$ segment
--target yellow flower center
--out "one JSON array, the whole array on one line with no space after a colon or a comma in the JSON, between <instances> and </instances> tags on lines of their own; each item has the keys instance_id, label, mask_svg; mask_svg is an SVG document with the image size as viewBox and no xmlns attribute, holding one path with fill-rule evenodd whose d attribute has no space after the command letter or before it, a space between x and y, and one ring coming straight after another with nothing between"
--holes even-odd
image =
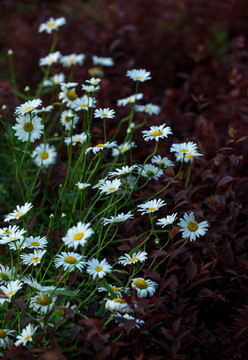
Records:
<instances>
[{"instance_id":1,"label":"yellow flower center","mask_svg":"<svg viewBox=\"0 0 248 360\"><path fill-rule=\"evenodd\" d=\"M92 67L90 70L93 72L101 72L101 68L99 67Z\"/></svg>"},{"instance_id":2,"label":"yellow flower center","mask_svg":"<svg viewBox=\"0 0 248 360\"><path fill-rule=\"evenodd\" d=\"M184 157L187 159L187 158L191 158L195 156L192 154L188 154Z\"/></svg>"},{"instance_id":3,"label":"yellow flower center","mask_svg":"<svg viewBox=\"0 0 248 360\"><path fill-rule=\"evenodd\" d=\"M68 90L66 94L66 96L67 96L69 100L73 101L76 100L77 96L74 90Z\"/></svg>"},{"instance_id":4,"label":"yellow flower center","mask_svg":"<svg viewBox=\"0 0 248 360\"><path fill-rule=\"evenodd\" d=\"M194 232L198 229L198 225L196 223L192 222L191 221L188 225L188 229L192 232Z\"/></svg>"},{"instance_id":5,"label":"yellow flower center","mask_svg":"<svg viewBox=\"0 0 248 360\"><path fill-rule=\"evenodd\" d=\"M72 56L73 57L69 57L68 60L70 62L72 62L76 60L76 58Z\"/></svg>"},{"instance_id":6,"label":"yellow flower center","mask_svg":"<svg viewBox=\"0 0 248 360\"><path fill-rule=\"evenodd\" d=\"M43 296L38 299L38 304L44 306L46 306L50 304L51 302L51 298L48 296Z\"/></svg>"},{"instance_id":7,"label":"yellow flower center","mask_svg":"<svg viewBox=\"0 0 248 360\"><path fill-rule=\"evenodd\" d=\"M7 239L10 241L12 241L18 239L18 237L13 237L11 238Z\"/></svg>"},{"instance_id":8,"label":"yellow flower center","mask_svg":"<svg viewBox=\"0 0 248 360\"><path fill-rule=\"evenodd\" d=\"M181 149L180 152L182 153L186 153L190 150L186 149Z\"/></svg>"},{"instance_id":9,"label":"yellow flower center","mask_svg":"<svg viewBox=\"0 0 248 360\"><path fill-rule=\"evenodd\" d=\"M53 21L52 23L48 24L48 27L52 28L53 27L56 25Z\"/></svg>"},{"instance_id":10,"label":"yellow flower center","mask_svg":"<svg viewBox=\"0 0 248 360\"><path fill-rule=\"evenodd\" d=\"M115 298L112 300L118 303L126 303L124 299L120 298Z\"/></svg>"},{"instance_id":11,"label":"yellow flower center","mask_svg":"<svg viewBox=\"0 0 248 360\"><path fill-rule=\"evenodd\" d=\"M135 80L139 80L143 77L138 76L137 77L136 75Z\"/></svg>"},{"instance_id":12,"label":"yellow flower center","mask_svg":"<svg viewBox=\"0 0 248 360\"><path fill-rule=\"evenodd\" d=\"M39 260L39 258L38 257L35 257L31 258L31 261L34 262L38 262Z\"/></svg>"},{"instance_id":13,"label":"yellow flower center","mask_svg":"<svg viewBox=\"0 0 248 360\"><path fill-rule=\"evenodd\" d=\"M71 264L75 264L77 261L77 259L75 257L71 256L67 256L64 260L64 262Z\"/></svg>"},{"instance_id":14,"label":"yellow flower center","mask_svg":"<svg viewBox=\"0 0 248 360\"><path fill-rule=\"evenodd\" d=\"M156 207L151 207L146 210L150 211L155 211L156 209Z\"/></svg>"},{"instance_id":15,"label":"yellow flower center","mask_svg":"<svg viewBox=\"0 0 248 360\"><path fill-rule=\"evenodd\" d=\"M0 338L3 339L7 336L6 332L2 329L0 329Z\"/></svg>"},{"instance_id":16,"label":"yellow flower center","mask_svg":"<svg viewBox=\"0 0 248 360\"><path fill-rule=\"evenodd\" d=\"M81 104L80 107L85 108L89 107L88 106L87 104Z\"/></svg>"},{"instance_id":17,"label":"yellow flower center","mask_svg":"<svg viewBox=\"0 0 248 360\"><path fill-rule=\"evenodd\" d=\"M47 61L50 63L56 62L55 61L55 59L52 58Z\"/></svg>"},{"instance_id":18,"label":"yellow flower center","mask_svg":"<svg viewBox=\"0 0 248 360\"><path fill-rule=\"evenodd\" d=\"M16 214L15 217L16 218L20 217L20 216L24 213L20 212Z\"/></svg>"},{"instance_id":19,"label":"yellow flower center","mask_svg":"<svg viewBox=\"0 0 248 360\"><path fill-rule=\"evenodd\" d=\"M34 128L33 124L29 122L26 122L23 126L24 131L29 132L31 132Z\"/></svg>"},{"instance_id":20,"label":"yellow flower center","mask_svg":"<svg viewBox=\"0 0 248 360\"><path fill-rule=\"evenodd\" d=\"M48 156L49 156L47 152L43 152L40 154L40 158L43 159L43 160L48 158Z\"/></svg>"},{"instance_id":21,"label":"yellow flower center","mask_svg":"<svg viewBox=\"0 0 248 360\"><path fill-rule=\"evenodd\" d=\"M65 116L64 120L66 121L64 122L70 122L71 121L71 117L69 116Z\"/></svg>"},{"instance_id":22,"label":"yellow flower center","mask_svg":"<svg viewBox=\"0 0 248 360\"><path fill-rule=\"evenodd\" d=\"M105 145L101 143L95 146L96 147L101 147Z\"/></svg>"},{"instance_id":23,"label":"yellow flower center","mask_svg":"<svg viewBox=\"0 0 248 360\"><path fill-rule=\"evenodd\" d=\"M127 103L128 101L129 103L133 101L133 99L134 98L130 97L127 99Z\"/></svg>"},{"instance_id":24,"label":"yellow flower center","mask_svg":"<svg viewBox=\"0 0 248 360\"><path fill-rule=\"evenodd\" d=\"M4 232L3 231L2 235L8 235L12 232L8 230Z\"/></svg>"},{"instance_id":25,"label":"yellow flower center","mask_svg":"<svg viewBox=\"0 0 248 360\"><path fill-rule=\"evenodd\" d=\"M135 258L131 258L127 261L132 262L139 260L136 256Z\"/></svg>"},{"instance_id":26,"label":"yellow flower center","mask_svg":"<svg viewBox=\"0 0 248 360\"><path fill-rule=\"evenodd\" d=\"M33 106L29 106L25 108L24 111L30 111L28 110L33 109Z\"/></svg>"},{"instance_id":27,"label":"yellow flower center","mask_svg":"<svg viewBox=\"0 0 248 360\"><path fill-rule=\"evenodd\" d=\"M102 113L101 116L104 117L108 117L108 114Z\"/></svg>"},{"instance_id":28,"label":"yellow flower center","mask_svg":"<svg viewBox=\"0 0 248 360\"><path fill-rule=\"evenodd\" d=\"M23 248L24 246L22 243L21 245L17 245L17 248Z\"/></svg>"},{"instance_id":29,"label":"yellow flower center","mask_svg":"<svg viewBox=\"0 0 248 360\"><path fill-rule=\"evenodd\" d=\"M151 107L147 106L144 107L145 112L147 110L151 110Z\"/></svg>"},{"instance_id":30,"label":"yellow flower center","mask_svg":"<svg viewBox=\"0 0 248 360\"><path fill-rule=\"evenodd\" d=\"M75 234L73 238L75 241L81 240L83 238L84 234L85 233L80 232L76 234Z\"/></svg>"},{"instance_id":31,"label":"yellow flower center","mask_svg":"<svg viewBox=\"0 0 248 360\"><path fill-rule=\"evenodd\" d=\"M31 335L27 335L24 339L24 341L28 341L31 337Z\"/></svg>"},{"instance_id":32,"label":"yellow flower center","mask_svg":"<svg viewBox=\"0 0 248 360\"><path fill-rule=\"evenodd\" d=\"M127 316L123 318L127 319L125 320L129 320L131 319Z\"/></svg>"},{"instance_id":33,"label":"yellow flower center","mask_svg":"<svg viewBox=\"0 0 248 360\"><path fill-rule=\"evenodd\" d=\"M137 280L136 280L134 284L138 289L146 289L148 286L147 282L145 280L141 279Z\"/></svg>"},{"instance_id":34,"label":"yellow flower center","mask_svg":"<svg viewBox=\"0 0 248 360\"><path fill-rule=\"evenodd\" d=\"M117 189L114 187L112 187L107 190L110 192L112 192Z\"/></svg>"},{"instance_id":35,"label":"yellow flower center","mask_svg":"<svg viewBox=\"0 0 248 360\"><path fill-rule=\"evenodd\" d=\"M30 243L32 246L38 246L41 244L39 242L35 241L34 241Z\"/></svg>"},{"instance_id":36,"label":"yellow flower center","mask_svg":"<svg viewBox=\"0 0 248 360\"><path fill-rule=\"evenodd\" d=\"M77 137L79 138L75 138L74 141L75 142L81 141L82 139L82 137Z\"/></svg>"},{"instance_id":37,"label":"yellow flower center","mask_svg":"<svg viewBox=\"0 0 248 360\"><path fill-rule=\"evenodd\" d=\"M96 266L95 269L98 273L99 272L103 270L103 267L99 266Z\"/></svg>"},{"instance_id":38,"label":"yellow flower center","mask_svg":"<svg viewBox=\"0 0 248 360\"><path fill-rule=\"evenodd\" d=\"M6 293L6 297L10 298L14 293L12 292L14 291L10 291L7 295Z\"/></svg>"},{"instance_id":39,"label":"yellow flower center","mask_svg":"<svg viewBox=\"0 0 248 360\"><path fill-rule=\"evenodd\" d=\"M116 292L121 290L117 287L114 287L113 285L112 289L115 293Z\"/></svg>"},{"instance_id":40,"label":"yellow flower center","mask_svg":"<svg viewBox=\"0 0 248 360\"><path fill-rule=\"evenodd\" d=\"M129 148L125 147L122 147L120 151L123 152L127 150Z\"/></svg>"},{"instance_id":41,"label":"yellow flower center","mask_svg":"<svg viewBox=\"0 0 248 360\"><path fill-rule=\"evenodd\" d=\"M152 132L151 135L152 136L154 137L159 136L163 134L160 130L159 130Z\"/></svg>"},{"instance_id":42,"label":"yellow flower center","mask_svg":"<svg viewBox=\"0 0 248 360\"><path fill-rule=\"evenodd\" d=\"M9 276L5 273L1 272L0 274L0 278L5 281L9 281Z\"/></svg>"}]
</instances>

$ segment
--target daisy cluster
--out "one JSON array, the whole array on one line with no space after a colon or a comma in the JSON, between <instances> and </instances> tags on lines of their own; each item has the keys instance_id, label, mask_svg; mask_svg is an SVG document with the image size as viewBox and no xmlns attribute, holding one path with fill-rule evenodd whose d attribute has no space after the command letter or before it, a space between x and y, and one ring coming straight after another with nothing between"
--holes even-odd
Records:
<instances>
[{"instance_id":1,"label":"daisy cluster","mask_svg":"<svg viewBox=\"0 0 248 360\"><path fill-rule=\"evenodd\" d=\"M0 264L0 303L7 315L9 307L21 304L32 321L23 327L14 320L6 321L0 332L0 351L13 341L16 346L34 343L36 334L40 334L50 327L62 329L68 337L68 325L63 325L68 314L68 321L79 314L85 318L91 302L100 304L99 313L118 323L122 331L127 321L133 324L133 330L138 331L146 323L139 314L140 298L147 298L148 303L159 294L160 283L145 275L148 269L155 270L165 259L160 263L150 253L151 243L158 251L165 248L170 240L169 234L171 229L177 229L185 242L194 241L206 234L209 226L207 220L201 221L194 212L176 213L164 198L164 190L171 184L166 181L166 171L173 172L179 162L179 170L172 180L177 180L184 165L190 176L192 162L203 155L193 141L169 144L168 139L172 138L173 132L171 126L164 122L150 126L148 121L163 111L160 106L151 103L139 89L146 81L151 80L151 72L144 69L129 69L126 74L135 87L135 92L121 99L111 108L98 105L98 96L105 67L114 66L113 58L93 56L89 71L90 78L81 83L68 76L68 68L83 66L86 55L73 53L64 55L55 50L39 60L39 65L43 68L45 74L38 87L37 94L15 108L15 123L12 127L11 142L15 160L15 177L22 201L22 205L13 206L12 211L4 216L5 226L0 229L0 244L6 253L10 253L11 260L5 264ZM39 26L39 31L56 36L57 31L67 23L64 18L51 18ZM149 152L142 164L137 162L139 148L137 143L141 138ZM119 106L126 107L127 116L121 120L118 110ZM52 101L50 105L41 97L50 92ZM145 128L140 130L140 117ZM135 234L134 241L130 241L130 234ZM60 66L60 73L53 72ZM18 312L19 320L24 315ZM148 197L148 189L153 196Z\"/></svg>"}]
</instances>

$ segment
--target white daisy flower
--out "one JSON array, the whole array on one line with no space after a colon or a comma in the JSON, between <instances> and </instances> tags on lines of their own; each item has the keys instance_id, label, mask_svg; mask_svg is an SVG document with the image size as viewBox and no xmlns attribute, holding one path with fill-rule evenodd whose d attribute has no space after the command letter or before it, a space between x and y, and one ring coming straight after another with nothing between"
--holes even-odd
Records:
<instances>
[{"instance_id":1,"label":"white daisy flower","mask_svg":"<svg viewBox=\"0 0 248 360\"><path fill-rule=\"evenodd\" d=\"M178 224L181 228L182 229L178 230L182 232L182 237L186 239L189 238L189 240L194 241L199 237L204 235L207 231L208 226L209 226L207 221L199 222L201 223L196 222L193 212L189 214L185 213L183 218L181 218L179 224Z\"/></svg>"},{"instance_id":2,"label":"white daisy flower","mask_svg":"<svg viewBox=\"0 0 248 360\"><path fill-rule=\"evenodd\" d=\"M124 153L130 149L130 148L134 148L138 146L134 143L136 142L124 142L124 143L120 145L113 149L112 154L113 157L117 156Z\"/></svg>"},{"instance_id":3,"label":"white daisy flower","mask_svg":"<svg viewBox=\"0 0 248 360\"><path fill-rule=\"evenodd\" d=\"M23 233L23 229L19 230L17 230L10 235L7 235L1 238L0 240L0 244L5 244L17 241L18 240L22 241L24 238Z\"/></svg>"},{"instance_id":4,"label":"white daisy flower","mask_svg":"<svg viewBox=\"0 0 248 360\"><path fill-rule=\"evenodd\" d=\"M38 167L43 166L43 167L47 167L54 164L56 160L57 154L57 152L54 146L50 145L47 142L46 144L42 143L37 146L32 153L31 156L32 157L34 162Z\"/></svg>"},{"instance_id":5,"label":"white daisy flower","mask_svg":"<svg viewBox=\"0 0 248 360\"><path fill-rule=\"evenodd\" d=\"M78 189L82 190L86 188L91 186L91 184L78 182L75 184L78 188Z\"/></svg>"},{"instance_id":6,"label":"white daisy flower","mask_svg":"<svg viewBox=\"0 0 248 360\"><path fill-rule=\"evenodd\" d=\"M122 287L118 287L114 285L109 284L109 285L114 293L115 293L116 297L121 297L121 292L124 292L128 294L130 293L130 289L128 288L129 289L125 289ZM107 292L107 295L110 296L111 296L111 292L110 294L107 289L104 287L99 287L98 290L100 292Z\"/></svg>"},{"instance_id":7,"label":"white daisy flower","mask_svg":"<svg viewBox=\"0 0 248 360\"><path fill-rule=\"evenodd\" d=\"M52 309L57 298L57 297L46 292L40 292L35 296L30 298L30 305L29 303L30 308L37 312L40 312L45 314L49 312Z\"/></svg>"},{"instance_id":8,"label":"white daisy flower","mask_svg":"<svg viewBox=\"0 0 248 360\"><path fill-rule=\"evenodd\" d=\"M11 272L12 272L12 276L14 274L15 270L16 269L14 269L11 271L11 268L7 266L5 266L1 264L0 265L0 282L9 282L11 279Z\"/></svg>"},{"instance_id":9,"label":"white daisy flower","mask_svg":"<svg viewBox=\"0 0 248 360\"><path fill-rule=\"evenodd\" d=\"M162 125L158 126L152 126L151 125L150 130L145 130L141 132L145 135L143 135L145 141L154 140L158 141L161 138L167 138L169 134L172 134L172 131L170 127L165 127L165 124Z\"/></svg>"},{"instance_id":10,"label":"white daisy flower","mask_svg":"<svg viewBox=\"0 0 248 360\"><path fill-rule=\"evenodd\" d=\"M104 178L99 180L98 183L91 187L94 189L97 189L106 182L106 181L108 177L106 177Z\"/></svg>"},{"instance_id":11,"label":"white daisy flower","mask_svg":"<svg viewBox=\"0 0 248 360\"><path fill-rule=\"evenodd\" d=\"M92 77L90 80L86 80L86 82L90 84L92 86L96 87L100 84L101 80L100 78L96 78Z\"/></svg>"},{"instance_id":12,"label":"white daisy flower","mask_svg":"<svg viewBox=\"0 0 248 360\"><path fill-rule=\"evenodd\" d=\"M87 240L94 232L90 227L91 223L86 224L81 222L78 222L76 226L74 226L67 231L66 236L62 238L62 240L69 248L73 246L75 250L77 249L79 245L84 246L85 246Z\"/></svg>"},{"instance_id":13,"label":"white daisy flower","mask_svg":"<svg viewBox=\"0 0 248 360\"><path fill-rule=\"evenodd\" d=\"M134 321L134 327L138 328L138 329L142 326L143 326L145 322L143 320L137 319L129 314L123 314L123 315L117 312L116 316L113 318L115 319L118 324L119 322L119 326L123 326L125 324L119 321L121 320L125 320L123 319L130 321L128 320Z\"/></svg>"},{"instance_id":14,"label":"white daisy flower","mask_svg":"<svg viewBox=\"0 0 248 360\"><path fill-rule=\"evenodd\" d=\"M26 284L36 291L39 292L52 292L54 293L55 291L60 289L61 291L61 288L57 288L54 286L43 286L37 282L34 278L26 276L24 276L23 281Z\"/></svg>"},{"instance_id":15,"label":"white daisy flower","mask_svg":"<svg viewBox=\"0 0 248 360\"><path fill-rule=\"evenodd\" d=\"M45 236L41 237L39 236L35 237L31 236L25 239L25 244L26 244L28 248L39 249L44 249L47 245L47 240Z\"/></svg>"},{"instance_id":16,"label":"white daisy flower","mask_svg":"<svg viewBox=\"0 0 248 360\"><path fill-rule=\"evenodd\" d=\"M151 179L158 180L159 177L163 175L163 170L162 170L155 166L151 164L146 164L143 166L144 165L139 165L139 169L141 172L141 176L143 176Z\"/></svg>"},{"instance_id":17,"label":"white daisy flower","mask_svg":"<svg viewBox=\"0 0 248 360\"><path fill-rule=\"evenodd\" d=\"M129 174L138 167L136 166L138 165L131 165L133 166L128 167L130 166L123 166L122 168L118 169L117 168L114 172L110 172L109 174L109 177L119 176L123 176Z\"/></svg>"},{"instance_id":18,"label":"white daisy flower","mask_svg":"<svg viewBox=\"0 0 248 360\"><path fill-rule=\"evenodd\" d=\"M175 152L177 162L178 161L183 161L186 163L191 161L195 158L196 158L203 155L197 152L197 146L198 145L193 142L187 142L189 143L184 142L184 143L177 144L173 144L170 149L170 152Z\"/></svg>"},{"instance_id":19,"label":"white daisy flower","mask_svg":"<svg viewBox=\"0 0 248 360\"><path fill-rule=\"evenodd\" d=\"M84 54L80 54L72 53L72 54L64 56L63 55L60 59L61 64L62 62L63 67L69 68L71 65L78 65L76 64L82 65L85 58L85 56Z\"/></svg>"},{"instance_id":20,"label":"white daisy flower","mask_svg":"<svg viewBox=\"0 0 248 360\"><path fill-rule=\"evenodd\" d=\"M177 213L173 213L172 215L167 215L166 217L159 219L158 220L156 224L163 227L170 225L177 219Z\"/></svg>"},{"instance_id":21,"label":"white daisy flower","mask_svg":"<svg viewBox=\"0 0 248 360\"><path fill-rule=\"evenodd\" d=\"M110 57L100 57L93 55L92 60L93 60L93 64L96 65L106 66L110 66L114 65L113 59Z\"/></svg>"},{"instance_id":22,"label":"white daisy flower","mask_svg":"<svg viewBox=\"0 0 248 360\"><path fill-rule=\"evenodd\" d=\"M77 96L75 88L79 84L75 82L70 82L68 83L60 83L61 91L58 96L61 101L69 106L71 106L74 104L78 97Z\"/></svg>"},{"instance_id":23,"label":"white daisy flower","mask_svg":"<svg viewBox=\"0 0 248 360\"><path fill-rule=\"evenodd\" d=\"M79 269L81 272L86 263L83 256L74 252L62 252L62 253L56 256L54 261L56 268L63 266L63 268L66 272L67 269L70 269L70 272L75 270L75 268Z\"/></svg>"},{"instance_id":24,"label":"white daisy flower","mask_svg":"<svg viewBox=\"0 0 248 360\"><path fill-rule=\"evenodd\" d=\"M18 346L22 344L24 346L26 346L27 342L34 340L32 338L38 328L39 327L34 327L34 325L32 324L28 324L25 329L22 330L21 335L18 335L17 338L18 339L15 343L16 346Z\"/></svg>"},{"instance_id":25,"label":"white daisy flower","mask_svg":"<svg viewBox=\"0 0 248 360\"><path fill-rule=\"evenodd\" d=\"M108 310L113 311L111 312L118 311L122 313L132 313L134 310L131 308L129 306L125 300L120 297L117 297L113 299L105 299L106 303L105 304L105 308ZM137 306L136 303L135 305Z\"/></svg>"},{"instance_id":26,"label":"white daisy flower","mask_svg":"<svg viewBox=\"0 0 248 360\"><path fill-rule=\"evenodd\" d=\"M23 104L19 105L15 110L15 113L19 115L24 116L27 114L32 113L38 107L42 105L42 100L40 99L35 99L33 100L29 100Z\"/></svg>"},{"instance_id":27,"label":"white daisy flower","mask_svg":"<svg viewBox=\"0 0 248 360\"><path fill-rule=\"evenodd\" d=\"M105 184L104 184L99 187L100 193L112 194L114 192L118 191L118 190L121 185L121 181L120 179L116 179L112 181L108 180L106 180Z\"/></svg>"},{"instance_id":28,"label":"white daisy flower","mask_svg":"<svg viewBox=\"0 0 248 360\"><path fill-rule=\"evenodd\" d=\"M13 241L8 243L9 248L13 251L24 250L26 247L27 249L27 244L26 244L24 239L20 240Z\"/></svg>"},{"instance_id":29,"label":"white daisy flower","mask_svg":"<svg viewBox=\"0 0 248 360\"><path fill-rule=\"evenodd\" d=\"M66 19L63 17L62 17L55 19L52 16L47 22L43 23L39 26L39 30L37 31L41 32L45 31L46 32L49 34L53 33L52 32L52 31L56 31L62 26L65 24L66 24Z\"/></svg>"},{"instance_id":30,"label":"white daisy flower","mask_svg":"<svg viewBox=\"0 0 248 360\"><path fill-rule=\"evenodd\" d=\"M120 257L118 262L124 266L134 264L138 262L144 262L147 258L147 252L143 251L139 251L141 252L133 253L132 255L126 254Z\"/></svg>"},{"instance_id":31,"label":"white daisy flower","mask_svg":"<svg viewBox=\"0 0 248 360\"><path fill-rule=\"evenodd\" d=\"M100 86L87 85L83 84L82 86L82 90L83 90L87 93L91 93L98 92L100 90Z\"/></svg>"},{"instance_id":32,"label":"white daisy flower","mask_svg":"<svg viewBox=\"0 0 248 360\"><path fill-rule=\"evenodd\" d=\"M152 163L158 165L160 168L173 167L174 165L175 164L166 157L162 157L159 155L155 155L157 156L153 156L151 160Z\"/></svg>"},{"instance_id":33,"label":"white daisy flower","mask_svg":"<svg viewBox=\"0 0 248 360\"><path fill-rule=\"evenodd\" d=\"M40 108L42 109L37 109L33 110L33 113L36 114L44 114L50 112L51 112L52 108L53 110L53 105L49 105L45 107Z\"/></svg>"},{"instance_id":34,"label":"white daisy flower","mask_svg":"<svg viewBox=\"0 0 248 360\"><path fill-rule=\"evenodd\" d=\"M13 235L14 233L19 232L20 235L22 235L27 232L25 231L27 230L21 229L16 225L11 225L7 227L5 227L0 229L0 237L9 236Z\"/></svg>"},{"instance_id":35,"label":"white daisy flower","mask_svg":"<svg viewBox=\"0 0 248 360\"><path fill-rule=\"evenodd\" d=\"M79 117L70 109L68 110L64 110L61 114L60 121L62 125L65 129L69 131L72 127L74 129L77 123L78 123Z\"/></svg>"},{"instance_id":36,"label":"white daisy flower","mask_svg":"<svg viewBox=\"0 0 248 360\"><path fill-rule=\"evenodd\" d=\"M135 289L137 292L137 296L141 298L142 297L152 296L155 292L158 285L157 283L149 279L145 280L142 278L133 278L132 281L131 285L133 289Z\"/></svg>"},{"instance_id":37,"label":"white daisy flower","mask_svg":"<svg viewBox=\"0 0 248 360\"><path fill-rule=\"evenodd\" d=\"M159 200L154 199L154 200L147 201L146 203L137 206L139 207L138 211L141 211L141 215L145 214L152 213L160 209L161 207L166 205L167 204L163 201L165 200L157 199Z\"/></svg>"},{"instance_id":38,"label":"white daisy flower","mask_svg":"<svg viewBox=\"0 0 248 360\"><path fill-rule=\"evenodd\" d=\"M40 59L39 61L39 65L42 66L51 66L55 63L58 62L59 59L61 55L62 54L58 51L51 53L46 56L45 57Z\"/></svg>"},{"instance_id":39,"label":"white daisy flower","mask_svg":"<svg viewBox=\"0 0 248 360\"><path fill-rule=\"evenodd\" d=\"M139 112L143 112L150 115L154 114L157 115L159 114L161 110L159 106L151 104L150 102L149 104L143 105L137 105L135 106L135 110Z\"/></svg>"},{"instance_id":40,"label":"white daisy flower","mask_svg":"<svg viewBox=\"0 0 248 360\"><path fill-rule=\"evenodd\" d=\"M65 74L63 73L59 73L54 75L48 80L45 80L43 83L44 88L45 86L49 86L58 85L64 82L65 80Z\"/></svg>"},{"instance_id":41,"label":"white daisy flower","mask_svg":"<svg viewBox=\"0 0 248 360\"><path fill-rule=\"evenodd\" d=\"M16 134L17 138L23 142L29 141L32 142L40 138L43 132L44 126L41 122L41 118L37 117L39 116L34 116L31 120L29 115L24 115L26 116L21 116L16 118L17 125L11 127L15 130L15 136Z\"/></svg>"},{"instance_id":42,"label":"white daisy flower","mask_svg":"<svg viewBox=\"0 0 248 360\"><path fill-rule=\"evenodd\" d=\"M83 110L88 111L90 107L91 108L95 107L96 101L95 99L87 95L83 95L85 96L79 98L75 100L71 106L72 106L75 111L79 111Z\"/></svg>"},{"instance_id":43,"label":"white daisy flower","mask_svg":"<svg viewBox=\"0 0 248 360\"><path fill-rule=\"evenodd\" d=\"M12 336L16 333L15 332L14 330L10 330L5 328L4 329L0 329L0 348L4 348L4 350L11 341L12 340L8 337L10 336Z\"/></svg>"},{"instance_id":44,"label":"white daisy flower","mask_svg":"<svg viewBox=\"0 0 248 360\"><path fill-rule=\"evenodd\" d=\"M34 250L34 252L33 253L25 254L21 254L20 256L24 265L31 266L29 265L37 266L41 261L43 256L46 252L46 250Z\"/></svg>"},{"instance_id":45,"label":"white daisy flower","mask_svg":"<svg viewBox=\"0 0 248 360\"><path fill-rule=\"evenodd\" d=\"M11 302L12 297L22 288L22 283L18 280L14 280L16 281L9 281L9 282L5 287L4 285L0 286L0 290L3 292L4 296L0 298L0 304L2 304L5 302Z\"/></svg>"},{"instance_id":46,"label":"white daisy flower","mask_svg":"<svg viewBox=\"0 0 248 360\"><path fill-rule=\"evenodd\" d=\"M87 267L86 271L90 276L91 274L94 280L96 277L103 278L107 273L111 272L112 268L112 266L104 259L101 261L95 258L93 258L87 262Z\"/></svg>"},{"instance_id":47,"label":"white daisy flower","mask_svg":"<svg viewBox=\"0 0 248 360\"><path fill-rule=\"evenodd\" d=\"M84 132L80 134L76 134L70 137L69 135L69 137L65 137L64 140L67 145L73 144L71 145L74 146L79 143L82 144L87 140L87 136Z\"/></svg>"},{"instance_id":48,"label":"white daisy flower","mask_svg":"<svg viewBox=\"0 0 248 360\"><path fill-rule=\"evenodd\" d=\"M116 145L116 141L111 142L101 143L100 143L97 145L93 147L89 147L86 151L85 154L89 153L91 151L95 154L104 149L114 148Z\"/></svg>"},{"instance_id":49,"label":"white daisy flower","mask_svg":"<svg viewBox=\"0 0 248 360\"><path fill-rule=\"evenodd\" d=\"M100 108L95 110L94 115L95 118L99 118L100 117L101 119L108 118L114 118L115 116L115 111L113 109L105 108Z\"/></svg>"},{"instance_id":50,"label":"white daisy flower","mask_svg":"<svg viewBox=\"0 0 248 360\"><path fill-rule=\"evenodd\" d=\"M17 205L16 209L11 213L7 215L5 215L5 217L4 221L7 222L11 220L17 220L21 217L25 215L33 206L31 203L25 203L23 206Z\"/></svg>"},{"instance_id":51,"label":"white daisy flower","mask_svg":"<svg viewBox=\"0 0 248 360\"><path fill-rule=\"evenodd\" d=\"M118 106L126 106L127 104L131 104L143 98L143 94L141 93L136 93L138 94L130 95L129 97L121 99L118 100L117 103Z\"/></svg>"},{"instance_id":52,"label":"white daisy flower","mask_svg":"<svg viewBox=\"0 0 248 360\"><path fill-rule=\"evenodd\" d=\"M145 70L146 69L131 69L133 70L128 70L126 75L131 79L134 81L138 81L143 82L151 79L150 72Z\"/></svg>"},{"instance_id":53,"label":"white daisy flower","mask_svg":"<svg viewBox=\"0 0 248 360\"><path fill-rule=\"evenodd\" d=\"M130 210L127 214L121 213L115 216L111 216L110 218L102 218L102 220L101 220L104 225L120 223L124 222L129 219L133 219L134 217L133 213L132 215Z\"/></svg>"}]
</instances>

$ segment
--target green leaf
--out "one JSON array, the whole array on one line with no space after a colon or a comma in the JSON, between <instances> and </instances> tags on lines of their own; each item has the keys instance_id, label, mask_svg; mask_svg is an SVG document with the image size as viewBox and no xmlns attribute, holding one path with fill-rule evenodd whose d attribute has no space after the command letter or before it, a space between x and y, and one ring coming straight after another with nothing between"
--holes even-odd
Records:
<instances>
[{"instance_id":1,"label":"green leaf","mask_svg":"<svg viewBox=\"0 0 248 360\"><path fill-rule=\"evenodd\" d=\"M124 287L124 286L120 279L116 276L112 274L108 273L109 278L110 277L122 286Z\"/></svg>"}]
</instances>

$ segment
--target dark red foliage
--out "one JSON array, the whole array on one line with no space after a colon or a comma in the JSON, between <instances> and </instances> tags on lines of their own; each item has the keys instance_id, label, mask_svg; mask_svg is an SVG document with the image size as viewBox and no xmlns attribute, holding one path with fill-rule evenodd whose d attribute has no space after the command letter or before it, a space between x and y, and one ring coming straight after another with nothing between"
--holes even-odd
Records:
<instances>
[{"instance_id":1,"label":"dark red foliage","mask_svg":"<svg viewBox=\"0 0 248 360\"><path fill-rule=\"evenodd\" d=\"M59 34L59 50L64 54L74 52L87 54L86 65L76 70L75 81L82 82L88 77L87 70L91 65L91 55L112 56L116 65L106 71L99 100L102 106L116 106L116 99L128 96L133 90L125 75L127 69L144 68L152 72L152 80L144 86L145 100L162 106L162 112L152 120L155 125L166 121L173 129L173 142L195 141L205 156L194 162L189 187L184 187L184 173L163 194L168 203L168 209L182 214L192 209L200 221L207 220L210 225L206 236L179 249L183 242L176 226L171 229L171 244L163 252L149 244L149 265L156 256L158 261L169 256L156 270L145 268L142 272L160 285L159 290L151 299L138 299L137 312L146 323L140 330L131 328L132 323L120 327L112 320L105 329L101 320L94 315L98 308L94 303L90 305L87 313L91 318L87 320L75 319L75 326L70 326L71 342L76 342L75 354L63 354L63 346L69 345L53 342L52 347L43 351L40 360L88 359L149 360L169 359L174 360L205 360L247 359L248 343L248 274L247 246L248 158L248 103L247 98L248 76L248 30L247 19L248 1L190 0L83 1L28 1L2 0L1 5L1 52L5 54L10 47L14 52L14 64L20 91L28 84L33 89L42 76L37 64L39 59L47 54L50 44L50 37L37 32L39 25L50 17L66 16L67 24ZM0 58L1 75L0 84L0 101L14 110L13 87L8 79L7 56ZM18 350L13 346L5 352L9 359L34 359L33 352L23 349ZM119 246L118 250L123 253L129 251L143 241L135 237L135 230L129 222L126 226L132 236L127 244ZM149 150L138 133L135 140L139 147L140 163ZM174 177L173 169L167 169L161 184L165 184ZM161 155L168 153L168 143L162 149ZM62 172L54 177L58 182L64 176ZM31 229L37 219L32 218L29 224ZM146 190L142 190L138 196L143 199ZM125 110L119 109L120 117L125 115ZM75 280L72 274L70 280L73 286ZM101 133L101 129L95 128L96 133Z\"/></svg>"}]
</instances>

